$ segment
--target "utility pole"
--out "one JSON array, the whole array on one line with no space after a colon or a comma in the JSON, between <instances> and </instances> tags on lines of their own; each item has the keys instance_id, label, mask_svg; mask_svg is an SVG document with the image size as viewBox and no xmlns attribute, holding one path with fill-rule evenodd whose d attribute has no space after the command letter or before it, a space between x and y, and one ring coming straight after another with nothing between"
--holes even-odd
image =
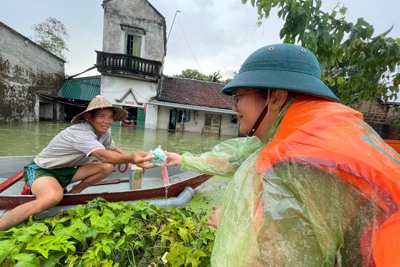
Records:
<instances>
[{"instance_id":1,"label":"utility pole","mask_svg":"<svg viewBox=\"0 0 400 267\"><path fill-rule=\"evenodd\" d=\"M168 42L170 34L174 24L176 17L178 13L179 11L180 13L180 10L176 10L172 24L168 34L167 41Z\"/></svg>"}]
</instances>

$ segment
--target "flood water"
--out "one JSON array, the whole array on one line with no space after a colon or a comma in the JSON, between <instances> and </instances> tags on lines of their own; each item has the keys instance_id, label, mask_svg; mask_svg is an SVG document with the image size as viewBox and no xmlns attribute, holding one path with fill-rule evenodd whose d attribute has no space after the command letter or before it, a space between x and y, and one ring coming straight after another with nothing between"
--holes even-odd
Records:
<instances>
[{"instance_id":1,"label":"flood water","mask_svg":"<svg viewBox=\"0 0 400 267\"><path fill-rule=\"evenodd\" d=\"M141 129L126 127L112 126L111 132L116 145L126 152L130 153L138 151L148 151L156 149L160 144L162 149L167 151L181 153L187 151L194 153L201 153L207 151L220 142L227 139L232 138L232 136L222 136L218 137L212 136L203 136L197 133L183 132L176 132L164 130ZM38 154L51 140L54 136L62 130L71 125L69 122L38 122L36 123L0 123L0 156L11 156L34 155Z\"/></svg>"}]
</instances>

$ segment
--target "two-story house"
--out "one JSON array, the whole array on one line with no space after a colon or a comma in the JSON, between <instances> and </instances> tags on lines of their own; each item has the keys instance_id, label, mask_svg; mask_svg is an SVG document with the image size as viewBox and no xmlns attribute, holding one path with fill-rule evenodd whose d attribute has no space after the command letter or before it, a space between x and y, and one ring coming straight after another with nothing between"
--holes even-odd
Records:
<instances>
[{"instance_id":1,"label":"two-story house","mask_svg":"<svg viewBox=\"0 0 400 267\"><path fill-rule=\"evenodd\" d=\"M231 110L232 102L231 98L223 95L219 92L224 84L168 77L163 75L163 61L166 54L166 27L165 18L147 0L103 0L104 14L103 51L97 51L96 69L102 74L100 76L67 80L58 96L71 99L89 101L95 94L100 94L108 99L115 105L125 108L131 114L127 123L122 125L144 128L197 132L210 135L237 135L238 129L235 113ZM71 118L77 111L75 106L75 110L67 111L67 118Z\"/></svg>"}]
</instances>

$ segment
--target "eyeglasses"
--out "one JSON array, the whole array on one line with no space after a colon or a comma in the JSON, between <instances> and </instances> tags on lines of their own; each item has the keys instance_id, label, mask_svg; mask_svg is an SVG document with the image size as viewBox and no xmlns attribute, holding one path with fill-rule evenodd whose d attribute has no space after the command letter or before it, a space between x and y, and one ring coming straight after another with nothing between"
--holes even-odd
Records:
<instances>
[{"instance_id":1,"label":"eyeglasses","mask_svg":"<svg viewBox=\"0 0 400 267\"><path fill-rule=\"evenodd\" d=\"M247 94L254 93L259 91L261 90L249 90L251 91L247 91L242 93L232 94L234 105L235 106L236 106L239 100L239 96Z\"/></svg>"}]
</instances>

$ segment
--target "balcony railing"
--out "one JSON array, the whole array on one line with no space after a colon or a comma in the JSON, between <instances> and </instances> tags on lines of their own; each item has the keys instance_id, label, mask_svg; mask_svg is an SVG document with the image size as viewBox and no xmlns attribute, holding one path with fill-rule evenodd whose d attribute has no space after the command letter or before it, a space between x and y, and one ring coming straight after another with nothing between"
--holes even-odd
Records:
<instances>
[{"instance_id":1,"label":"balcony railing","mask_svg":"<svg viewBox=\"0 0 400 267\"><path fill-rule=\"evenodd\" d=\"M96 51L97 55L97 61L96 66L99 72L103 74L116 75L133 76L139 76L143 78L159 78L161 75L161 62L157 61L149 60L138 57L128 55L124 54L106 53L107 52Z\"/></svg>"}]
</instances>

